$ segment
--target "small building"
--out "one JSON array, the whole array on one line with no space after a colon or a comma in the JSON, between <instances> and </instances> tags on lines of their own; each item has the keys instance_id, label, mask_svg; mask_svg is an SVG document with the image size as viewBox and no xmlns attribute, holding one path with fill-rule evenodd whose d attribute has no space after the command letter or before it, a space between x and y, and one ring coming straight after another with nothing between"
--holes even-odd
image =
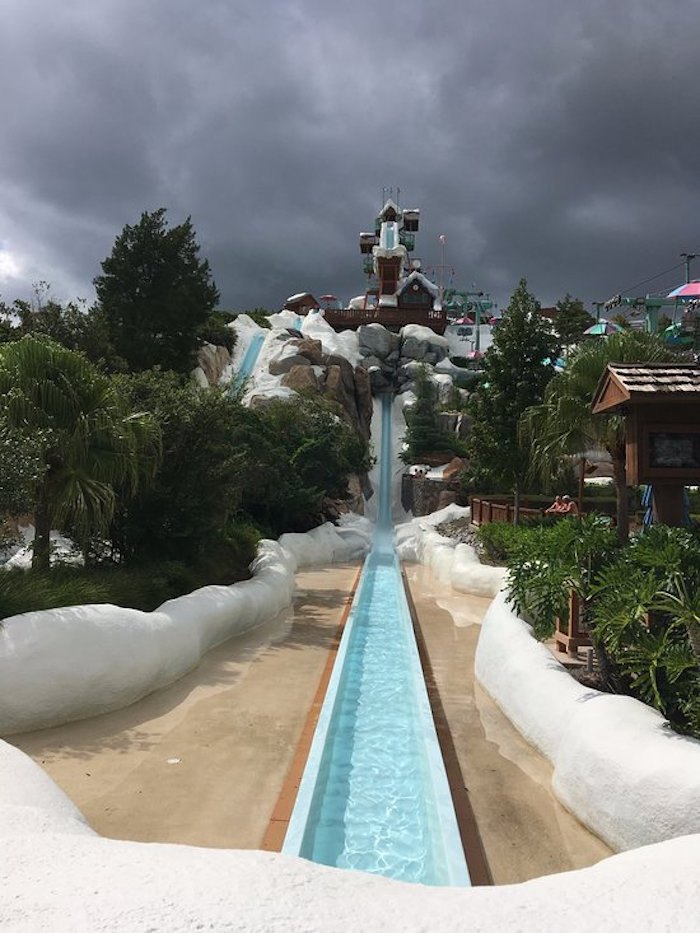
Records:
<instances>
[{"instance_id":1,"label":"small building","mask_svg":"<svg viewBox=\"0 0 700 933\"><path fill-rule=\"evenodd\" d=\"M665 524L678 525L684 520L683 487L700 483L700 366L693 363L609 363L599 383L592 402L592 413L619 414L625 416L626 436L626 477L628 485L647 484L653 485L653 508L655 519Z\"/></svg>"},{"instance_id":2,"label":"small building","mask_svg":"<svg viewBox=\"0 0 700 933\"><path fill-rule=\"evenodd\" d=\"M320 304L311 293L304 292L292 295L285 300L283 310L288 310L300 315L306 315L309 310L316 310L320 308Z\"/></svg>"}]
</instances>

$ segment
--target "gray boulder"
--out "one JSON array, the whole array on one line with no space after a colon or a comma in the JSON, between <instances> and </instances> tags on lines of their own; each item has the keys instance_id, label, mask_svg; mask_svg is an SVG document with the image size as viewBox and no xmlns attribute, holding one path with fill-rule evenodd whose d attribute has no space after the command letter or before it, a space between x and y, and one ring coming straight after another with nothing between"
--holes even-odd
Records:
<instances>
[{"instance_id":1,"label":"gray boulder","mask_svg":"<svg viewBox=\"0 0 700 933\"><path fill-rule=\"evenodd\" d=\"M372 324L362 325L357 330L360 347L361 352L363 347L368 348L373 355L384 359L396 347L392 345L392 336L397 336L392 334L382 325L378 323L370 323Z\"/></svg>"},{"instance_id":2,"label":"gray boulder","mask_svg":"<svg viewBox=\"0 0 700 933\"><path fill-rule=\"evenodd\" d=\"M311 365L309 360L305 357L297 354L290 354L270 361L268 368L271 375L283 375L289 373L292 368L296 366L303 366L308 367Z\"/></svg>"}]
</instances>

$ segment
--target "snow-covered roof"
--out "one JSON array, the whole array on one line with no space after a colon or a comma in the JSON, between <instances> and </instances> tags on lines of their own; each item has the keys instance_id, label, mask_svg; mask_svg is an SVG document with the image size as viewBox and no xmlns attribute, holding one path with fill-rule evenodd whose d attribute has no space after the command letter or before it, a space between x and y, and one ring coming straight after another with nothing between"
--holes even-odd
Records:
<instances>
[{"instance_id":1,"label":"snow-covered roof","mask_svg":"<svg viewBox=\"0 0 700 933\"><path fill-rule=\"evenodd\" d=\"M314 297L308 292L301 293L297 293L289 297L285 300L285 304L291 303L299 300L306 297Z\"/></svg>"},{"instance_id":2,"label":"snow-covered roof","mask_svg":"<svg viewBox=\"0 0 700 933\"><path fill-rule=\"evenodd\" d=\"M382 219L389 210L393 210L399 217L402 214L397 204L390 198L388 198L378 216Z\"/></svg>"},{"instance_id":3,"label":"snow-covered roof","mask_svg":"<svg viewBox=\"0 0 700 933\"><path fill-rule=\"evenodd\" d=\"M379 307L391 307L396 308L398 303L396 294L384 294L379 297L379 301L378 303Z\"/></svg>"},{"instance_id":4,"label":"snow-covered roof","mask_svg":"<svg viewBox=\"0 0 700 933\"><path fill-rule=\"evenodd\" d=\"M397 294L401 294L409 285L417 282L422 285L429 294L436 298L439 296L439 287L433 283L422 273L418 271L413 271L407 276L399 281L397 290Z\"/></svg>"}]
</instances>

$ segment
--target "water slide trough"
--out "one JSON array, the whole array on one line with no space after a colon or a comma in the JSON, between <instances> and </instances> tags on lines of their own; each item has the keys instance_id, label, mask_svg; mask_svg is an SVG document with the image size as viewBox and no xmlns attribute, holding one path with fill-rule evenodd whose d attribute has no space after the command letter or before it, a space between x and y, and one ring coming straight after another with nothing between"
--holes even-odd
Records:
<instances>
[{"instance_id":1,"label":"water slide trough","mask_svg":"<svg viewBox=\"0 0 700 933\"><path fill-rule=\"evenodd\" d=\"M324 864L380 874L400 880L435 885L470 885L470 880L418 654L393 539L391 508L391 395L382 399L379 511L371 552L366 560L339 650L282 851Z\"/></svg>"}]
</instances>

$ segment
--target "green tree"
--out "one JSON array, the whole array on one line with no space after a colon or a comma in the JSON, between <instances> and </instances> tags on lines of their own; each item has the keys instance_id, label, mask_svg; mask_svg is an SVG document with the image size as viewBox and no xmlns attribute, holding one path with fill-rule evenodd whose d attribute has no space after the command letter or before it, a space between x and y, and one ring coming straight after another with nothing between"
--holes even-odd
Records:
<instances>
[{"instance_id":1,"label":"green tree","mask_svg":"<svg viewBox=\"0 0 700 933\"><path fill-rule=\"evenodd\" d=\"M165 209L161 208L152 213L144 212L138 224L125 227L116 240L110 256L101 263L103 273L94 280L97 295L108 324L110 337L117 354L125 359L132 370L143 370L157 365L179 372L188 372L193 366L194 354L201 341L199 333L220 298L207 261L199 259L199 249L190 218L178 226L168 228Z\"/></svg>"},{"instance_id":2,"label":"green tree","mask_svg":"<svg viewBox=\"0 0 700 933\"><path fill-rule=\"evenodd\" d=\"M617 502L617 527L620 540L626 541L629 531L628 499L626 485L625 430L624 418L618 415L592 414L591 404L598 382L609 363L659 362L674 360L674 354L665 348L660 337L645 332L628 330L605 338L598 338L580 346L569 359L565 370L554 377L547 387L543 401L525 412L522 421L521 438L532 450L534 471L542 478L552 474L565 456L580 455L588 449L604 449L612 460Z\"/></svg>"},{"instance_id":3,"label":"green tree","mask_svg":"<svg viewBox=\"0 0 700 933\"><path fill-rule=\"evenodd\" d=\"M17 299L13 304L13 311L18 320L13 339L18 339L29 334L43 334L70 350L82 351L92 363L99 364L105 368L118 371L126 368L126 362L117 356L111 343L106 319L103 310L97 304L87 309L82 302L72 302L62 305L52 299L41 300L41 293L37 292L40 300L31 303Z\"/></svg>"},{"instance_id":4,"label":"green tree","mask_svg":"<svg viewBox=\"0 0 700 933\"><path fill-rule=\"evenodd\" d=\"M441 425L438 389L429 376L426 367L421 367L418 371L415 382L416 402L407 410L406 417L407 429L403 439L405 447L400 458L406 463L417 463L427 454L438 452L464 453L461 443L455 434L449 432Z\"/></svg>"},{"instance_id":5,"label":"green tree","mask_svg":"<svg viewBox=\"0 0 700 933\"><path fill-rule=\"evenodd\" d=\"M0 421L7 430L28 434L38 445L42 468L38 473L32 496L35 527L33 566L42 569L49 567L49 534L52 526L70 527L79 536L106 530L114 510L116 485L121 484L133 491L141 479L153 473L158 455L158 433L150 417L128 411L108 377L102 374L81 354L70 351L45 337L29 335L18 341L0 346Z\"/></svg>"},{"instance_id":6,"label":"green tree","mask_svg":"<svg viewBox=\"0 0 700 933\"><path fill-rule=\"evenodd\" d=\"M275 401L263 409L253 412L255 421L240 421L236 434L239 443L249 451L244 470L245 496L241 507L247 514L271 533L278 534L289 530L300 531L307 530L322 521L323 498L345 498L349 476L366 472L370 465L368 444L355 429L340 417L332 404L314 397L299 398Z\"/></svg>"},{"instance_id":7,"label":"green tree","mask_svg":"<svg viewBox=\"0 0 700 933\"><path fill-rule=\"evenodd\" d=\"M521 442L518 431L519 419L525 410L542 401L544 391L554 372L550 360L558 356L559 346L548 321L539 314L539 302L528 292L526 280L522 278L511 299L507 311L495 332L493 343L483 360L484 380L471 398L470 411L473 420L468 446L470 484L478 488L508 488L514 492L514 522L519 520L520 496L530 463L529 447Z\"/></svg>"},{"instance_id":8,"label":"green tree","mask_svg":"<svg viewBox=\"0 0 700 933\"><path fill-rule=\"evenodd\" d=\"M583 302L568 293L556 303L557 312L553 323L555 332L562 346L567 346L577 343L581 338L585 330L595 322L593 317L586 311Z\"/></svg>"},{"instance_id":9,"label":"green tree","mask_svg":"<svg viewBox=\"0 0 700 933\"><path fill-rule=\"evenodd\" d=\"M114 376L115 391L133 408L149 412L160 427L162 438L162 459L153 481L117 510L111 533L117 551L124 560L197 560L220 539L228 522L241 506L244 491L246 459L250 458L256 465L255 426L250 429L250 446L240 443L240 421L255 422L257 416L218 390L200 390L188 379L175 373L150 370L142 373Z\"/></svg>"}]
</instances>

